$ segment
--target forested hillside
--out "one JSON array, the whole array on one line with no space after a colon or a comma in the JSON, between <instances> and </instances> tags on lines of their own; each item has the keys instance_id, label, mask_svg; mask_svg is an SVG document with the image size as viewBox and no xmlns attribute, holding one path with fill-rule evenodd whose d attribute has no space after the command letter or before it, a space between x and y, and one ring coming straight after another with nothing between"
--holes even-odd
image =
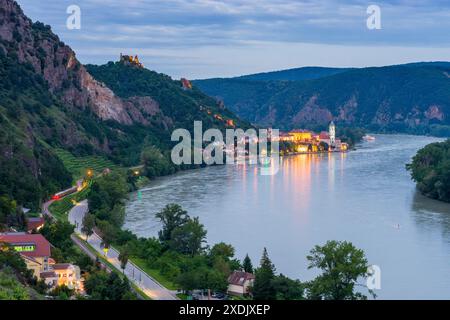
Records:
<instances>
[{"instance_id":1,"label":"forested hillside","mask_svg":"<svg viewBox=\"0 0 450 320\"><path fill-rule=\"evenodd\" d=\"M223 105L194 88L183 89L180 81L174 81L170 77L145 69L112 62L101 67L89 66L95 77L77 60L75 52L55 35L48 26L40 22L33 22L25 15L19 5L13 0L0 0L0 196L2 200L0 207L0 225L11 219L20 224L21 218L15 216L21 206L37 211L41 202L53 193L68 187L73 183L75 169L66 167L69 158L104 159L103 163L112 163L116 166L125 167L140 165L144 161L151 162L167 156L173 143L170 139L173 130L180 127L190 128L195 120L203 121L204 128L215 127L222 129L243 123Z\"/></svg>"},{"instance_id":2,"label":"forested hillside","mask_svg":"<svg viewBox=\"0 0 450 320\"><path fill-rule=\"evenodd\" d=\"M341 70L337 74L325 75L320 70L315 80L311 75L308 80L285 81L294 78L288 71L226 79L217 79L203 80L195 82L204 92L223 100L232 110L253 123L271 125L284 129L320 125L324 125L333 120L342 126L364 127L374 131L395 132L428 133L435 131L450 134L450 127L441 127L450 125L450 64L443 62L438 63L419 63L396 66Z\"/></svg>"}]
</instances>

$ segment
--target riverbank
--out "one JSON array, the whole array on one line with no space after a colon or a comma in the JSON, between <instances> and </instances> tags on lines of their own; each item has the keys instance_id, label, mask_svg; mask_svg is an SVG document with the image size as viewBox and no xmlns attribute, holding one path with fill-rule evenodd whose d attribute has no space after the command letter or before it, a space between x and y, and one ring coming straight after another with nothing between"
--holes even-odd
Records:
<instances>
[{"instance_id":1,"label":"riverbank","mask_svg":"<svg viewBox=\"0 0 450 320\"><path fill-rule=\"evenodd\" d=\"M278 270L289 277L307 280L314 278L314 271L307 269L304 257L314 245L324 243L330 239L345 239L364 249L371 263L379 265L382 270L382 289L376 292L381 299L440 298L450 295L450 283L444 272L450 258L450 220L449 215L450 207L416 195L415 187L404 167L418 150L429 143L442 140L429 137L400 135L376 135L376 141L359 143L356 150L342 154L333 153L322 156L299 155L283 157L278 174L271 176L260 176L255 165L209 167L192 172L182 172L174 176L158 178L141 190L141 196L132 193L126 207L126 216L124 228L142 237L156 236L161 224L153 216L168 203L178 203L189 212L199 217L208 230L208 241L213 243L223 241L230 243L236 248L236 257L243 258L248 252L253 261L259 261L261 248L266 245ZM419 293L409 281L405 269L416 275L421 288ZM422 270L431 270L426 275Z\"/></svg>"},{"instance_id":2,"label":"riverbank","mask_svg":"<svg viewBox=\"0 0 450 320\"><path fill-rule=\"evenodd\" d=\"M407 170L409 170L411 174L411 178L416 182L418 188L422 194L430 198L450 203L450 139L444 142L438 142L430 144L419 150L410 163L406 165Z\"/></svg>"}]
</instances>

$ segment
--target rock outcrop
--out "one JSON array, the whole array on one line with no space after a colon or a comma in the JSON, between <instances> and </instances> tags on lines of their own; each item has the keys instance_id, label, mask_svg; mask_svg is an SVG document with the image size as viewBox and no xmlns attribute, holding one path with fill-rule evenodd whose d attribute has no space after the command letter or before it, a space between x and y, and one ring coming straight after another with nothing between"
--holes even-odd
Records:
<instances>
[{"instance_id":1,"label":"rock outcrop","mask_svg":"<svg viewBox=\"0 0 450 320\"><path fill-rule=\"evenodd\" d=\"M28 63L34 68L35 72L41 75L47 81L50 91L61 98L64 103L76 108L89 108L99 117L104 120L114 120L122 124L130 125L134 123L147 124L146 114L157 112L157 103L150 98L141 100L137 103L124 100L118 97L107 87L93 78L86 70L77 59L74 51L66 45L51 31L50 27L38 22L34 23L26 17L18 4L11 0L0 0L0 51L8 55L16 54L19 63Z\"/></svg>"}]
</instances>

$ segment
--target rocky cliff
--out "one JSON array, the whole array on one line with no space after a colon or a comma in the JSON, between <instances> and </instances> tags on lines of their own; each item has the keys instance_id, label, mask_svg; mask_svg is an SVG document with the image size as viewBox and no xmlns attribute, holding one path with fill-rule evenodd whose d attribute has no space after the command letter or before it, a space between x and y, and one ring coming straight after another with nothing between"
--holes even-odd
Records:
<instances>
[{"instance_id":1,"label":"rocky cliff","mask_svg":"<svg viewBox=\"0 0 450 320\"><path fill-rule=\"evenodd\" d=\"M12 0L0 0L0 198L4 195L27 207L36 209L40 201L52 193L69 186L72 178L55 150L63 149L75 156L93 155L107 158L117 164L126 167L140 164L142 150L149 146L165 157L173 144L170 139L173 128L189 128L197 120L204 121L204 128L211 127L223 129L230 123L241 124L237 117L214 99L194 88L184 91L181 82L139 66L111 62L103 66L89 66L96 74L91 73L77 59L74 51L66 45L52 32L50 27L38 22L33 22L25 16L18 4Z\"/></svg>"},{"instance_id":2,"label":"rocky cliff","mask_svg":"<svg viewBox=\"0 0 450 320\"><path fill-rule=\"evenodd\" d=\"M52 33L50 27L38 22L34 23L25 16L17 3L10 0L0 0L0 40L1 38L0 49L6 55L16 54L18 63L29 63L37 74L42 75L49 85L50 91L60 97L65 104L77 108L89 108L103 120L114 120L120 123L129 125L135 123L147 124L146 118L150 109L153 114L157 108L157 104L154 100L144 99L123 100L119 98L107 87L93 78L80 63L77 59L74 51L62 42L56 35Z\"/></svg>"}]
</instances>

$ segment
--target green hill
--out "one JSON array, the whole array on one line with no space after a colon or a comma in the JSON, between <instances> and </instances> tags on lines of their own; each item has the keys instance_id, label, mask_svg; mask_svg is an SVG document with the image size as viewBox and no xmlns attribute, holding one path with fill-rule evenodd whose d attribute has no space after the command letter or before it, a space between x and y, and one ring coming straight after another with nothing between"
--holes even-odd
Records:
<instances>
[{"instance_id":1,"label":"green hill","mask_svg":"<svg viewBox=\"0 0 450 320\"><path fill-rule=\"evenodd\" d=\"M66 188L88 168L99 171L105 168L131 167L141 164L141 153L146 148L153 148L154 154L167 156L173 144L170 138L173 130L177 128L192 128L194 120L201 120L205 129L209 127L224 129L229 125L228 119L239 125L246 125L220 103L195 88L182 89L182 83L162 74L122 63L109 63L103 66L83 66L76 58L76 54L53 33L50 27L39 22L34 22L25 16L19 5L14 0L0 0L0 200L0 225L5 224L8 216L14 215L17 207L22 206L38 211L41 201L53 193Z\"/></svg>"},{"instance_id":2,"label":"green hill","mask_svg":"<svg viewBox=\"0 0 450 320\"><path fill-rule=\"evenodd\" d=\"M230 111L214 99L208 96L195 87L189 90L183 89L181 82L173 79L166 75L143 68L134 67L126 65L120 62L110 62L102 66L88 65L86 67L89 73L112 89L115 94L122 98L126 99L136 97L150 97L157 102L161 113L157 116L163 119L166 117L170 118L168 121L173 128L184 128L189 129L192 127L195 120L202 121L205 127L210 127L225 128L225 122L214 118L215 114L219 115L224 119L231 119L239 126L247 126L249 125L241 121ZM160 127L163 131L166 128Z\"/></svg>"},{"instance_id":3,"label":"green hill","mask_svg":"<svg viewBox=\"0 0 450 320\"><path fill-rule=\"evenodd\" d=\"M208 94L223 100L232 110L242 117L254 123L275 126L281 128L309 127L326 124L333 119L339 125L363 127L378 131L428 133L435 126L450 126L450 63L443 62L422 63L374 68L351 69L335 74L304 81L272 81L270 76L265 79L256 77L202 80L195 82L198 87Z\"/></svg>"}]
</instances>

